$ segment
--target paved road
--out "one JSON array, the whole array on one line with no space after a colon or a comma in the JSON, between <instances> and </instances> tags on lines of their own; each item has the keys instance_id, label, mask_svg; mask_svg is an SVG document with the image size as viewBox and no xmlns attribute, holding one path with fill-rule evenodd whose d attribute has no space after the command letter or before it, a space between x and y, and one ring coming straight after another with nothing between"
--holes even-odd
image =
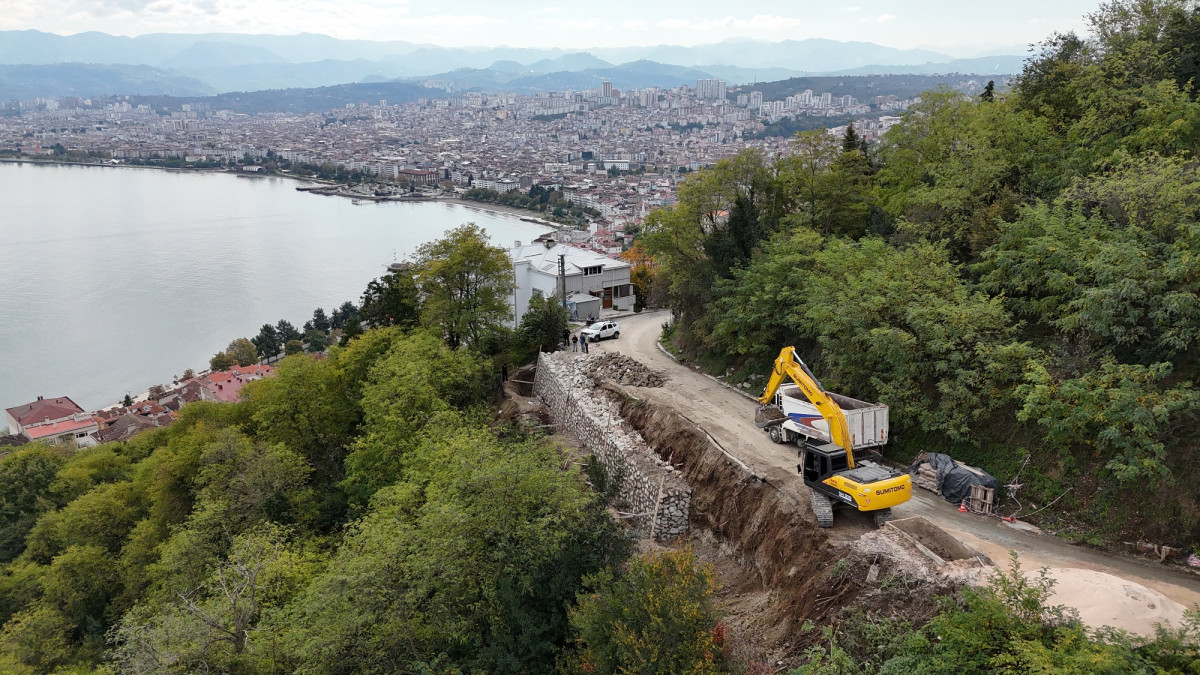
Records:
<instances>
[{"instance_id":1,"label":"paved road","mask_svg":"<svg viewBox=\"0 0 1200 675\"><path fill-rule=\"evenodd\" d=\"M662 324L669 318L668 312L646 312L620 319L621 337L591 346L596 352L619 351L669 376L669 382L662 388L641 388L636 391L649 400L671 407L701 427L731 454L746 464L751 470L808 508L808 490L795 472L797 460L794 446L775 444L752 423L756 402L746 395L674 361L657 346ZM896 518L923 516L1003 566L1011 549L1017 551L1026 570L1048 567L1083 568L1111 574L1147 586L1188 607L1200 602L1200 577L1162 567L1143 559L1107 554L1076 546L1049 536L1018 530L993 518L958 512L956 507L927 491L916 489L913 500L895 509ZM839 509L829 538L836 543L849 541L874 527L864 515Z\"/></svg>"}]
</instances>

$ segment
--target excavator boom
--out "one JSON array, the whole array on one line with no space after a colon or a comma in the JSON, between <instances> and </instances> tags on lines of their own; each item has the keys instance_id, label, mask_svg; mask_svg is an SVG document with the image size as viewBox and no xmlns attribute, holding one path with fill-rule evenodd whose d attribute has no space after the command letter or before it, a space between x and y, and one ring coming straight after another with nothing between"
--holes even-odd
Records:
<instances>
[{"instance_id":1,"label":"excavator boom","mask_svg":"<svg viewBox=\"0 0 1200 675\"><path fill-rule=\"evenodd\" d=\"M828 424L833 442L845 450L849 467L853 469L855 465L850 435L844 414L839 406L826 392L796 353L794 347L789 346L783 348L774 363L772 374L762 395L758 399L761 404L766 405L770 404L785 378L790 378L800 388L804 395L823 417Z\"/></svg>"}]
</instances>

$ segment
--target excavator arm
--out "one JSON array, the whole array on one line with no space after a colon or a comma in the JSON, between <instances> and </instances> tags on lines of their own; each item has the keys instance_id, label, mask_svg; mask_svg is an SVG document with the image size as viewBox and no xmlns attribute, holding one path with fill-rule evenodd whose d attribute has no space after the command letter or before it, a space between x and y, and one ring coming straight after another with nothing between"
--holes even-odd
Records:
<instances>
[{"instance_id":1,"label":"excavator arm","mask_svg":"<svg viewBox=\"0 0 1200 675\"><path fill-rule=\"evenodd\" d=\"M824 390L813 374L796 354L794 347L784 347L775 361L772 374L762 395L758 400L764 405L769 405L786 377L798 385L805 396L816 408L828 424L833 442L846 451L849 468L853 469L855 465L849 432L845 417L841 409Z\"/></svg>"}]
</instances>

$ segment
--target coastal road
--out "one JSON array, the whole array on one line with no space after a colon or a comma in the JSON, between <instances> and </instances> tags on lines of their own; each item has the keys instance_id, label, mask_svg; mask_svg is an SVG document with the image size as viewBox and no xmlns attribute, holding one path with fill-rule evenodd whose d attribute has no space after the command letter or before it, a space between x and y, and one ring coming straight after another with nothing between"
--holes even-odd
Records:
<instances>
[{"instance_id":1,"label":"coastal road","mask_svg":"<svg viewBox=\"0 0 1200 675\"><path fill-rule=\"evenodd\" d=\"M668 312L647 312L620 318L621 337L590 346L597 352L613 351L623 353L668 376L668 382L661 388L636 388L637 394L651 401L672 408L706 431L719 445L776 488L793 497L804 509L809 509L809 492L796 472L797 459L795 446L774 444L752 421L757 404L752 397L675 361L657 345L663 322L671 317ZM1158 565L1145 559L1105 553L1075 546L1051 536L1017 529L995 518L959 512L955 506L924 490L915 489L913 500L894 509L896 518L923 516L1004 567L1011 549L1018 553L1025 571L1043 567L1080 569L1106 573L1146 586L1185 606L1200 604L1200 576ZM844 509L837 511L834 527L829 532L832 543L848 543L874 527L867 517Z\"/></svg>"}]
</instances>

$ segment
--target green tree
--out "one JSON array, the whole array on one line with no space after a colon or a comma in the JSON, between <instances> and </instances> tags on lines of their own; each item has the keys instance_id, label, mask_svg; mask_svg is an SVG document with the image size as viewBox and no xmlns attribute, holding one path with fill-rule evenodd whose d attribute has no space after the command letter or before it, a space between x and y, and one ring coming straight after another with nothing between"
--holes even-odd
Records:
<instances>
[{"instance_id":1,"label":"green tree","mask_svg":"<svg viewBox=\"0 0 1200 675\"><path fill-rule=\"evenodd\" d=\"M572 670L600 673L662 672L713 673L725 672L722 646L713 638L718 619L714 601L715 583L711 569L698 567L691 551L666 551L631 560L627 571L618 575L607 569L587 579L588 592L580 595L578 604L570 613L574 649L567 658Z\"/></svg>"},{"instance_id":2,"label":"green tree","mask_svg":"<svg viewBox=\"0 0 1200 675\"><path fill-rule=\"evenodd\" d=\"M343 461L360 419L357 402L349 397L349 392L335 362L303 358L287 360L280 365L275 376L247 384L243 389L257 438L268 443L279 443L302 456L313 467L313 480L316 486L335 502L341 497L329 487L343 476Z\"/></svg>"},{"instance_id":3,"label":"green tree","mask_svg":"<svg viewBox=\"0 0 1200 675\"><path fill-rule=\"evenodd\" d=\"M313 672L379 672L418 668L436 660L441 670L479 672L549 672L567 635L566 608L581 586L582 576L623 560L629 546L575 470L561 470L561 459L549 445L537 443L502 444L482 426L436 424L407 461L403 480L378 492L371 501L371 511L353 525L335 558L287 611L273 618L273 630L282 630L285 652L295 659L286 669Z\"/></svg>"},{"instance_id":4,"label":"green tree","mask_svg":"<svg viewBox=\"0 0 1200 675\"><path fill-rule=\"evenodd\" d=\"M995 97L995 84L993 80L989 80L985 86L979 97L981 101L989 103L994 101Z\"/></svg>"},{"instance_id":5,"label":"green tree","mask_svg":"<svg viewBox=\"0 0 1200 675\"><path fill-rule=\"evenodd\" d=\"M489 245L484 231L473 223L451 230L443 239L425 244L418 249L415 263L416 275L424 304L422 315L424 323L440 331L449 345L454 348L476 345L497 332L512 315L509 300L513 287L512 264L506 250Z\"/></svg>"},{"instance_id":6,"label":"green tree","mask_svg":"<svg viewBox=\"0 0 1200 675\"><path fill-rule=\"evenodd\" d=\"M371 281L362 295L361 309L348 316L343 313L344 322L353 319L374 327L395 326L410 328L418 322L420 314L420 303L417 283L411 271L395 271Z\"/></svg>"},{"instance_id":7,"label":"green tree","mask_svg":"<svg viewBox=\"0 0 1200 675\"><path fill-rule=\"evenodd\" d=\"M299 354L303 353L303 342L299 339L292 339L287 342L285 346L285 354L290 356L291 355Z\"/></svg>"},{"instance_id":8,"label":"green tree","mask_svg":"<svg viewBox=\"0 0 1200 675\"><path fill-rule=\"evenodd\" d=\"M537 351L555 351L562 340L562 335L568 324L568 312L557 297L544 297L538 294L534 294L522 319L518 332L527 353L536 354Z\"/></svg>"},{"instance_id":9,"label":"green tree","mask_svg":"<svg viewBox=\"0 0 1200 675\"><path fill-rule=\"evenodd\" d=\"M238 365L236 357L228 351L222 351L214 355L210 361L210 369L215 372L218 371L225 371L237 365Z\"/></svg>"},{"instance_id":10,"label":"green tree","mask_svg":"<svg viewBox=\"0 0 1200 675\"><path fill-rule=\"evenodd\" d=\"M329 319L326 314L323 308L318 308L313 312L312 323L313 328L323 333L327 333L331 328Z\"/></svg>"},{"instance_id":11,"label":"green tree","mask_svg":"<svg viewBox=\"0 0 1200 675\"><path fill-rule=\"evenodd\" d=\"M226 351L233 356L236 361L238 366L249 366L259 363L259 354L257 349L253 343L248 339L243 337L233 340L228 346Z\"/></svg>"},{"instance_id":12,"label":"green tree","mask_svg":"<svg viewBox=\"0 0 1200 675\"><path fill-rule=\"evenodd\" d=\"M268 360L279 353L284 343L275 326L269 324L265 324L261 327L259 335L251 340L261 356Z\"/></svg>"},{"instance_id":13,"label":"green tree","mask_svg":"<svg viewBox=\"0 0 1200 675\"><path fill-rule=\"evenodd\" d=\"M304 340L307 346L307 350L311 353L320 352L324 351L328 345L327 338L325 334L315 329L313 329L305 333Z\"/></svg>"},{"instance_id":14,"label":"green tree","mask_svg":"<svg viewBox=\"0 0 1200 675\"><path fill-rule=\"evenodd\" d=\"M298 340L303 336L290 321L282 319L276 324L276 331L280 345L285 347L288 342L294 340Z\"/></svg>"},{"instance_id":15,"label":"green tree","mask_svg":"<svg viewBox=\"0 0 1200 675\"><path fill-rule=\"evenodd\" d=\"M348 301L332 311L330 318L331 329L341 329L346 321L352 318L357 318L359 314L358 308L352 303Z\"/></svg>"},{"instance_id":16,"label":"green tree","mask_svg":"<svg viewBox=\"0 0 1200 675\"><path fill-rule=\"evenodd\" d=\"M129 407L133 405L133 401L131 396L127 393L124 397L122 401L122 406Z\"/></svg>"},{"instance_id":17,"label":"green tree","mask_svg":"<svg viewBox=\"0 0 1200 675\"><path fill-rule=\"evenodd\" d=\"M343 324L342 335L339 345L346 346L353 339L363 334L363 331L357 317L352 317Z\"/></svg>"},{"instance_id":18,"label":"green tree","mask_svg":"<svg viewBox=\"0 0 1200 675\"><path fill-rule=\"evenodd\" d=\"M58 471L66 464L65 453L57 449L39 443L18 448L0 459L0 562L8 562L24 551L26 535L42 515L62 505L50 488L55 482Z\"/></svg>"}]
</instances>

